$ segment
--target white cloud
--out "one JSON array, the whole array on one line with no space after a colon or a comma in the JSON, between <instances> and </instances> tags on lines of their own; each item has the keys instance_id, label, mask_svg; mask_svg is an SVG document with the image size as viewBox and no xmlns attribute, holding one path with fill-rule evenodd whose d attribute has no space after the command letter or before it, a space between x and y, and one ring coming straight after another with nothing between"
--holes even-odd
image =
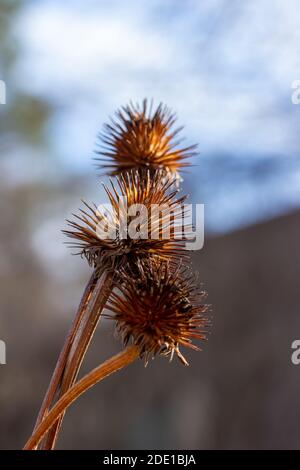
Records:
<instances>
[{"instance_id":1,"label":"white cloud","mask_svg":"<svg viewBox=\"0 0 300 470\"><path fill-rule=\"evenodd\" d=\"M291 103L291 82L300 78L300 10L298 0L253 0L249 2L222 0L203 2L188 0L118 1L77 1L71 2L35 2L25 9L20 22L20 35L24 48L24 57L15 73L20 85L53 101L57 106L50 128L57 152L67 162L74 166L89 164L96 130L112 111L130 99L139 100L146 96L165 102L178 112L180 123L186 123L186 133L189 141L199 141L202 154L211 154L215 151L256 158L273 154L299 155L299 120L300 108Z\"/></svg>"},{"instance_id":2,"label":"white cloud","mask_svg":"<svg viewBox=\"0 0 300 470\"><path fill-rule=\"evenodd\" d=\"M103 3L87 2L86 9L77 1L72 9L68 3L35 3L23 17L21 32L27 53L18 74L24 81L25 86L51 97L69 110L69 118L65 109L64 114L67 121L78 107L89 109L87 117L82 113L80 118L88 122L98 114L100 120L116 106L131 98L140 99L147 95L167 102L175 108L189 125L191 135L205 136L212 150L236 144L254 152L295 151L294 127L289 128L289 113L280 113L280 100L285 99L289 105L291 79L298 78L300 55L299 9L296 0L265 0L240 3L216 0L211 4L187 1L183 7L181 2L165 2L165 16L157 20L158 7L163 5L162 0L147 4L134 1L126 3L126 9L123 2ZM77 104L87 101L89 106ZM251 140L247 138L251 128Z\"/></svg>"}]
</instances>

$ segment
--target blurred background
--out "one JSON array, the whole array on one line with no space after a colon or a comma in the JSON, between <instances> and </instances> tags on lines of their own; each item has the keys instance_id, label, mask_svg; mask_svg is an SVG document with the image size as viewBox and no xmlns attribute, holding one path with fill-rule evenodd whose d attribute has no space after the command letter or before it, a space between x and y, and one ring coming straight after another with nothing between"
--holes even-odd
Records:
<instances>
[{"instance_id":1,"label":"blurred background","mask_svg":"<svg viewBox=\"0 0 300 470\"><path fill-rule=\"evenodd\" d=\"M68 411L58 447L62 449L161 449L300 448L300 368L291 363L291 342L300 338L299 286L300 272L299 236L300 230L300 106L292 103L292 82L300 78L300 9L298 0L185 0L122 1L118 0L51 0L0 0L0 79L6 83L6 104L0 104L0 309L0 337L7 345L7 365L0 365L0 447L6 449L21 448L31 431L61 346L90 273L85 261L70 255L60 230L65 227L65 218L80 205L81 197L99 203L105 200L92 160L97 134L103 123L121 105L147 97L168 104L178 115L178 125L184 124L187 145L198 141L200 154L184 177L183 189L192 194L192 201L205 204L206 247L193 255L193 261L208 292L214 313L212 334L202 353L189 354L190 368L158 358L145 369L140 362L104 381L83 397ZM88 370L120 348L110 325L103 322L93 341L83 371Z\"/></svg>"}]
</instances>

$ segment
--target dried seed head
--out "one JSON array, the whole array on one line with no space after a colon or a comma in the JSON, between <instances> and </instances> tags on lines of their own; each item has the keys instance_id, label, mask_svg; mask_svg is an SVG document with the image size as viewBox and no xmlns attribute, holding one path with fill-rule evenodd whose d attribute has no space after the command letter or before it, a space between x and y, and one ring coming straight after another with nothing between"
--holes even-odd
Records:
<instances>
[{"instance_id":1,"label":"dried seed head","mask_svg":"<svg viewBox=\"0 0 300 470\"><path fill-rule=\"evenodd\" d=\"M159 169L163 169L165 173L176 175L178 170L189 165L185 160L190 157L195 155L196 145L179 148L180 140L175 140L182 128L173 129L176 118L169 108L161 104L153 111L151 102L150 106L145 99L142 106L130 104L122 108L116 112L116 119L111 119L111 123L104 126L104 131L99 136L104 145L100 145L99 150L95 152L101 156L96 158L99 168L104 169L112 176L127 170L136 169L140 170L145 169L152 171Z\"/></svg>"},{"instance_id":2,"label":"dried seed head","mask_svg":"<svg viewBox=\"0 0 300 470\"><path fill-rule=\"evenodd\" d=\"M180 198L176 198L177 190L174 182L167 181L161 177L161 172L157 171L152 177L148 171L143 179L138 171L133 171L118 176L116 185L111 181L111 188L104 186L109 199L109 208L101 206L91 205L84 202L85 208L80 210L80 215L73 214L77 220L67 221L72 230L62 230L66 235L76 241L69 243L88 259L89 263L97 268L100 264L109 263L111 267L117 262L119 266L131 260L135 261L144 257L153 256L162 259L180 259L189 255L185 248L185 241L190 234L191 226L184 223L183 217L187 211L184 205L185 196ZM141 205L143 210L141 215L136 205Z\"/></svg>"},{"instance_id":3,"label":"dried seed head","mask_svg":"<svg viewBox=\"0 0 300 470\"><path fill-rule=\"evenodd\" d=\"M167 262L152 261L138 263L135 271L122 273L123 282L119 285L119 292L113 292L107 306L111 313L106 316L116 320L116 329L126 345L130 340L139 347L140 353L147 363L149 359L157 354L168 356L172 359L174 352L184 364L189 365L178 348L182 345L199 351L199 348L192 343L192 339L205 340L209 324L208 305L203 304L206 294L198 289L188 269L178 267L174 270Z\"/></svg>"}]
</instances>

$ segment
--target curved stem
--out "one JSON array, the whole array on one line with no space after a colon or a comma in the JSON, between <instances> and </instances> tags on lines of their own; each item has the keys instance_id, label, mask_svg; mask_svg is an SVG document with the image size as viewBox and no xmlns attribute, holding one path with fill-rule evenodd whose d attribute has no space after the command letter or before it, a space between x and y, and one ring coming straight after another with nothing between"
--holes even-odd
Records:
<instances>
[{"instance_id":1,"label":"curved stem","mask_svg":"<svg viewBox=\"0 0 300 470\"><path fill-rule=\"evenodd\" d=\"M65 340L65 342L60 354L43 401L35 425L35 430L47 413L53 401L64 372L65 367L67 363L68 357L83 317L90 297L95 285L95 276L93 273L85 289L73 323Z\"/></svg>"},{"instance_id":2,"label":"curved stem","mask_svg":"<svg viewBox=\"0 0 300 470\"><path fill-rule=\"evenodd\" d=\"M84 317L81 322L77 331L68 356L68 360L62 378L58 398L65 394L70 387L74 384L83 360L99 321L103 309L106 303L112 288L113 280L113 272L105 270L98 278L95 286L90 296ZM45 450L50 450L54 448L63 419L64 414L61 414L59 418L49 431L46 439L42 447Z\"/></svg>"},{"instance_id":3,"label":"curved stem","mask_svg":"<svg viewBox=\"0 0 300 470\"><path fill-rule=\"evenodd\" d=\"M94 369L81 379L62 396L53 407L44 419L38 426L24 446L24 450L31 450L35 448L48 430L56 421L63 412L82 394L97 383L109 375L123 368L133 362L139 356L139 352L136 346L130 346L106 361Z\"/></svg>"}]
</instances>

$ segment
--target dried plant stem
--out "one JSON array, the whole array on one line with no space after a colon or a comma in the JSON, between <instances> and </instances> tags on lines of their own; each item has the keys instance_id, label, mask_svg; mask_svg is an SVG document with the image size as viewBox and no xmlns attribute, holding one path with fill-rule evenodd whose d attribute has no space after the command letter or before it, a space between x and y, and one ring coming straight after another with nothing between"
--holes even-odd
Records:
<instances>
[{"instance_id":1,"label":"dried plant stem","mask_svg":"<svg viewBox=\"0 0 300 470\"><path fill-rule=\"evenodd\" d=\"M113 272L105 270L98 278L94 287L90 295L86 306L84 315L76 332L76 335L71 346L61 382L58 398L62 396L74 383L87 350L99 321L103 309L111 291L113 283ZM49 431L42 448L45 450L50 450L54 448L62 422L64 414L63 413L57 421Z\"/></svg>"},{"instance_id":2,"label":"dried plant stem","mask_svg":"<svg viewBox=\"0 0 300 470\"><path fill-rule=\"evenodd\" d=\"M67 391L56 403L44 419L35 430L25 445L23 450L31 450L35 448L48 430L57 420L61 414L65 412L68 407L82 394L97 383L109 375L127 366L139 357L139 349L133 345L128 347L116 355L106 361L94 369L86 375Z\"/></svg>"},{"instance_id":3,"label":"dried plant stem","mask_svg":"<svg viewBox=\"0 0 300 470\"><path fill-rule=\"evenodd\" d=\"M93 273L86 287L79 306L77 312L76 316L65 340L65 342L60 354L58 360L45 396L36 421L35 428L37 427L47 413L53 401L58 389L60 382L61 381L71 348L79 328L92 292L95 286L95 276Z\"/></svg>"}]
</instances>

